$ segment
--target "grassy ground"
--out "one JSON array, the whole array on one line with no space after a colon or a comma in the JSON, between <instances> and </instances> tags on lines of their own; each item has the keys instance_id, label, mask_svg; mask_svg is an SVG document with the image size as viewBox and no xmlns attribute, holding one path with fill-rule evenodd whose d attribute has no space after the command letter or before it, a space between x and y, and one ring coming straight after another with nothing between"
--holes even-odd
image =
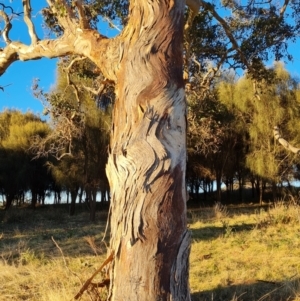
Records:
<instances>
[{"instance_id":1,"label":"grassy ground","mask_svg":"<svg viewBox=\"0 0 300 301\"><path fill-rule=\"evenodd\" d=\"M272 208L257 208L253 210L242 208L231 209L219 206L212 209L206 209L196 212L191 212L191 229L193 238L191 256L191 274L190 278L193 300L268 300L300 300L300 284L299 280L300 264L300 207L292 204L287 205L277 204Z\"/></svg>"},{"instance_id":2,"label":"grassy ground","mask_svg":"<svg viewBox=\"0 0 300 301\"><path fill-rule=\"evenodd\" d=\"M231 301L300 300L300 207L292 203L285 205L279 203L271 208L267 207L258 208L250 207L226 208L221 206L189 211L189 226L192 233L191 265L190 280L192 300L210 301L227 300ZM66 208L38 208L37 210L23 209L15 209L5 212L0 210L0 300L12 300L53 301L72 300L82 285L95 271L105 259L106 247L102 239L104 234L106 217L105 213L98 213L96 223L88 222L88 212L81 212L70 218ZM92 300L95 292L83 293L81 300ZM97 275L96 282L102 280L105 275Z\"/></svg>"}]
</instances>

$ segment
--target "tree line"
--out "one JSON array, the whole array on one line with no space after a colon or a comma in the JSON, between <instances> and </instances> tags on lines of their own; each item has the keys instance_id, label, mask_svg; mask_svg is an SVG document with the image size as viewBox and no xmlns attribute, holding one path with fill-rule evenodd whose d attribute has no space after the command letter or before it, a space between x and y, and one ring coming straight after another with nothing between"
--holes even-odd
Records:
<instances>
[{"instance_id":1,"label":"tree line","mask_svg":"<svg viewBox=\"0 0 300 301\"><path fill-rule=\"evenodd\" d=\"M268 198L275 199L282 196L281 188L285 182L289 187L293 181L299 179L299 170L300 164L298 156L287 151L274 140L273 127L280 124L280 130L287 139L296 145L300 143L300 137L297 130L300 117L299 103L300 99L299 81L289 74L282 63L276 63L271 69L273 75L272 84L268 81L262 82L259 88L260 102L253 99L253 83L247 74L238 78L231 70L225 70L213 86L209 94L202 98L201 93L196 87L187 93L188 103L188 119L189 123L188 142L187 183L191 199L200 204L211 205L216 201L226 203L241 203L247 201L262 201L264 192L269 192ZM105 172L109 133L111 123L109 115L114 96L110 90L105 94L106 100L97 100L84 90L80 95L80 111L73 89L68 88L67 76L60 65L58 69L58 81L54 90L46 95L39 91L39 97L43 96L45 112L50 118L46 121L30 112L25 113L15 110L6 110L0 114L1 147L0 152L0 186L7 210L15 200L17 205L25 202L25 196L29 193L31 206L35 207L37 203L43 204L47 195L51 194L55 203L61 203L61 192L67 192L71 215L75 214L75 202L87 201L91 212L91 219L94 219L97 193L101 202L109 200L109 187ZM77 81L88 81L87 73L80 65L77 69ZM251 198L245 199L245 186L252 191ZM221 184L226 185L226 193L222 195ZM80 72L86 76L83 80L80 76ZM239 192L233 196L234 190Z\"/></svg>"},{"instance_id":2,"label":"tree line","mask_svg":"<svg viewBox=\"0 0 300 301\"><path fill-rule=\"evenodd\" d=\"M96 195L101 203L109 200L109 187L107 178L105 174L105 166L107 162L109 131L111 124L110 119L111 102L99 103L87 93L80 94L80 110L73 91L69 86L68 80L63 70L63 61L57 71L58 77L56 86L49 94L39 90L37 82L33 88L34 93L43 103L45 108L43 113L47 118L35 115L31 112L23 113L17 110L6 110L0 113L0 187L6 210L10 207L14 201L18 205L24 203L28 194L30 206L35 207L37 203L44 204L46 196L50 194L55 204L61 203L61 196L63 192L67 192L67 201L70 205L70 215L74 215L76 199L80 202L86 202L90 210L90 217L92 221L95 217ZM78 81L84 80L76 75Z\"/></svg>"},{"instance_id":3,"label":"tree line","mask_svg":"<svg viewBox=\"0 0 300 301\"><path fill-rule=\"evenodd\" d=\"M209 94L201 100L198 96L196 90L188 92L189 112L188 152L189 156L187 172L187 179L191 194L194 198L199 199L202 191L201 201L207 204L213 200L231 203L238 203L245 202L245 188L251 191L251 196L248 201L262 202L265 196L269 201L284 197L284 193L289 194L293 193L293 181L299 180L299 156L287 150L277 142L274 136L274 126L279 127L282 136L295 145L299 145L300 141L298 130L300 117L299 104L300 99L299 80L292 77L284 67L284 63L278 62L268 70L272 76L261 81L257 91L259 98L255 97L252 78L247 73L238 79L232 71L226 72L217 80ZM208 198L209 193L212 192L213 182L217 191L212 194L215 198ZM221 193L222 183L226 188L226 193ZM233 197L232 193L234 190L239 192ZM283 185L288 187L283 189Z\"/></svg>"}]
</instances>

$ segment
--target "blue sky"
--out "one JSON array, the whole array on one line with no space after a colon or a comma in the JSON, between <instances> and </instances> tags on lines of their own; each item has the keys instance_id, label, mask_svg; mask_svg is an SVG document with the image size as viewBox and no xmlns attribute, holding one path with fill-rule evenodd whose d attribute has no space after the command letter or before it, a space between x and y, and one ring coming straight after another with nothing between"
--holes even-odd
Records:
<instances>
[{"instance_id":1,"label":"blue sky","mask_svg":"<svg viewBox=\"0 0 300 301\"><path fill-rule=\"evenodd\" d=\"M39 100L35 99L32 95L31 88L33 80L36 78L40 78L40 87L47 91L48 91L54 86L56 78L56 69L57 59L42 59L42 60L23 62L16 62L10 66L4 75L0 79L0 86L4 86L8 85L3 92L0 89L0 110L2 111L7 108L12 109L19 109L24 112L29 110L37 114L43 111L43 107ZM294 44L290 44L289 51L294 57L294 62L286 62L286 66L292 76L296 76L300 78L300 39ZM19 17L13 20L13 29L10 36L12 40L21 40L22 42L29 43L27 29L24 24L22 17ZM41 24L42 19L40 12L41 8L45 7L45 0L32 0L32 6L34 10L32 14L36 24ZM104 22L101 26L101 33L108 36L116 35L116 31L111 30ZM14 1L13 4L16 11L22 11L21 1ZM40 38L44 36L45 31L41 26L37 26L37 32ZM3 45L0 40L0 45L3 46Z\"/></svg>"}]
</instances>

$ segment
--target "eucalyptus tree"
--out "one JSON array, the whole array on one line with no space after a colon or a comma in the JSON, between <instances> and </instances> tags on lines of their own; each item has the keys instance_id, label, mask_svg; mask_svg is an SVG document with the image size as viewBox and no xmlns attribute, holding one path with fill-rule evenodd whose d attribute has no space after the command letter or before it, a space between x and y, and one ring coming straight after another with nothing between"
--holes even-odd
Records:
<instances>
[{"instance_id":1,"label":"eucalyptus tree","mask_svg":"<svg viewBox=\"0 0 300 301\"><path fill-rule=\"evenodd\" d=\"M31 40L30 45L11 40L9 35L12 25L10 16L11 9L1 2L1 16L4 20L2 34L5 44L0 55L0 75L15 61L72 55L87 56L101 71L106 79L115 82L116 94L107 171L111 192L111 201L110 276L109 299L144 300L190 300L187 277L190 240L186 225L186 199L185 176L186 154L186 109L184 88L185 80L189 81L190 40L188 34L199 11L206 11L210 19L217 20L223 42L214 54L218 65L223 62L235 62L254 71L253 58L262 59L268 48L273 47L276 57L280 55L286 40L299 32L298 24L286 24L289 19L285 17L288 0L280 6L276 0L266 3L251 1L242 6L233 1L228 1L220 6L232 15L225 19L217 13L218 7L202 0L190 0L186 2L178 0L148 1L133 0L129 1L85 1L47 0L48 6L44 11L46 23L59 35L54 39L40 39L37 35L31 17L30 0L23 0L24 18ZM96 30L98 16L102 14L112 19L119 16L124 25L118 37L108 39ZM203 47L203 57L213 58ZM186 71L183 78L183 53L185 57ZM297 12L298 5L291 1L291 8ZM190 9L185 23L186 3ZM187 42L183 51L184 31ZM207 24L206 19L201 25Z\"/></svg>"}]
</instances>

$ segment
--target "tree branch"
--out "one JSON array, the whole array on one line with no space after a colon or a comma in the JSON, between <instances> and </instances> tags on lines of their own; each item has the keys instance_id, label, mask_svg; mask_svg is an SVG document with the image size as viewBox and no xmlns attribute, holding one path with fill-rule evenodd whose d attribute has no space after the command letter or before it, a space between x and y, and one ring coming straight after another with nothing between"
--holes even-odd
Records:
<instances>
[{"instance_id":1,"label":"tree branch","mask_svg":"<svg viewBox=\"0 0 300 301\"><path fill-rule=\"evenodd\" d=\"M80 105L80 101L78 88L71 79L70 76L70 70L75 63L79 61L85 60L87 58L85 57L77 57L73 59L67 67L63 68L63 69L66 73L66 75L68 86L70 86L72 87L77 101L78 107L78 109Z\"/></svg>"},{"instance_id":2,"label":"tree branch","mask_svg":"<svg viewBox=\"0 0 300 301\"><path fill-rule=\"evenodd\" d=\"M76 300L80 298L84 292L88 287L91 283L91 282L96 275L108 264L112 261L114 260L114 253L113 250L103 263L93 274L84 284L80 290L76 295L74 298Z\"/></svg>"},{"instance_id":3,"label":"tree branch","mask_svg":"<svg viewBox=\"0 0 300 301\"><path fill-rule=\"evenodd\" d=\"M26 24L28 28L28 32L31 39L31 44L36 44L39 39L38 38L36 33L35 28L32 22L31 17L31 9L30 0L23 0L24 16L24 21Z\"/></svg>"},{"instance_id":4,"label":"tree branch","mask_svg":"<svg viewBox=\"0 0 300 301\"><path fill-rule=\"evenodd\" d=\"M83 5L81 0L76 0L73 2L77 9L79 17L79 20L80 28L85 29L90 29L90 25L85 15Z\"/></svg>"},{"instance_id":5,"label":"tree branch","mask_svg":"<svg viewBox=\"0 0 300 301\"><path fill-rule=\"evenodd\" d=\"M24 16L24 20L28 28L29 34L31 38L31 46L17 41L11 41L9 38L9 32L12 26L9 17L5 11L6 7L2 6L2 10L0 10L0 15L4 20L4 29L2 33L3 38L7 45L0 50L0 77L12 63L19 60L23 61L40 59L44 57L49 58L63 57L69 55L77 55L86 57L96 64L106 78L116 82L116 76L122 56L123 48L120 38L109 39L101 35L95 30L89 29L88 21L84 15L84 10L81 1L76 1L76 8L78 12L78 16L75 15L74 10L65 0L47 0L50 9L57 19L59 24L63 30L63 35L56 39L51 39L39 40L36 34L34 26L31 19L31 11L30 0L23 0Z\"/></svg>"},{"instance_id":6,"label":"tree branch","mask_svg":"<svg viewBox=\"0 0 300 301\"><path fill-rule=\"evenodd\" d=\"M12 63L19 60L23 61L39 59L44 57L49 58L53 58L71 55L79 55L87 57L99 67L105 77L113 81L116 81L116 70L118 67L117 61L118 62L120 47L118 47L119 43L116 39L110 40L105 37L100 35L97 31L91 30L86 30L82 32L77 32L74 34L67 32L61 37L54 40L42 40L33 45L28 46L20 42L10 42L4 49L0 49L0 77Z\"/></svg>"},{"instance_id":7,"label":"tree branch","mask_svg":"<svg viewBox=\"0 0 300 301\"><path fill-rule=\"evenodd\" d=\"M241 60L246 67L247 67L250 72L253 71L248 61L241 50L232 32L230 27L224 19L219 15L211 4L205 1L200 0L201 2L201 6L202 6L210 12L214 18L218 21L223 28L232 45L232 47L236 50L239 55Z\"/></svg>"},{"instance_id":8,"label":"tree branch","mask_svg":"<svg viewBox=\"0 0 300 301\"><path fill-rule=\"evenodd\" d=\"M39 41L34 45L29 46L24 44L20 42L10 42L4 49L0 49L0 77L12 63L19 60L24 61L43 58L41 57L53 58L71 54L74 52L74 48L70 40L70 36L63 36L56 40L47 40ZM75 40L74 38L71 40Z\"/></svg>"},{"instance_id":9,"label":"tree branch","mask_svg":"<svg viewBox=\"0 0 300 301\"><path fill-rule=\"evenodd\" d=\"M283 147L292 152L298 155L300 154L300 148L297 148L293 146L287 141L283 138L281 136L279 131L279 127L278 126L274 126L274 130L273 131L274 137Z\"/></svg>"},{"instance_id":10,"label":"tree branch","mask_svg":"<svg viewBox=\"0 0 300 301\"><path fill-rule=\"evenodd\" d=\"M193 14L194 18L198 13L201 6L202 7L204 8L211 13L211 14L219 23L223 28L226 34L232 45L232 46L239 55L240 58L243 64L247 67L250 72L254 70L253 69L244 55L239 46L232 32L230 27L227 23L217 12L214 8L212 4L207 2L203 0L186 0L186 4L193 12L192 16ZM286 0L286 2L288 1L290 0Z\"/></svg>"},{"instance_id":11,"label":"tree branch","mask_svg":"<svg viewBox=\"0 0 300 301\"><path fill-rule=\"evenodd\" d=\"M283 5L280 10L280 18L282 19L288 5L290 1L291 0L285 0Z\"/></svg>"},{"instance_id":12,"label":"tree branch","mask_svg":"<svg viewBox=\"0 0 300 301\"><path fill-rule=\"evenodd\" d=\"M199 13L200 5L199 1L195 0L187 0L186 3L190 9L185 25L184 30L184 38L185 42L184 44L185 48L184 63L184 68L183 77L186 83L188 82L189 78L189 65L191 54L190 55L191 44L189 36L189 32L191 28L193 22L198 13Z\"/></svg>"},{"instance_id":13,"label":"tree branch","mask_svg":"<svg viewBox=\"0 0 300 301\"><path fill-rule=\"evenodd\" d=\"M4 29L2 31L2 35L3 39L7 45L8 44L12 42L11 41L9 38L9 31L11 30L12 26L10 22L10 20L6 13L2 10L0 10L0 17L4 20L5 26L4 24Z\"/></svg>"},{"instance_id":14,"label":"tree branch","mask_svg":"<svg viewBox=\"0 0 300 301\"><path fill-rule=\"evenodd\" d=\"M65 30L67 29L72 31L76 30L76 20L75 16L73 12L68 4L66 4L65 0L46 0L51 10L55 15L63 29Z\"/></svg>"},{"instance_id":15,"label":"tree branch","mask_svg":"<svg viewBox=\"0 0 300 301\"><path fill-rule=\"evenodd\" d=\"M97 88L99 89L94 89L90 87L83 85L82 87L87 91L91 93L96 96L99 96L104 90L108 84L112 84L112 82L107 80L103 80L100 84L101 85Z\"/></svg>"}]
</instances>

